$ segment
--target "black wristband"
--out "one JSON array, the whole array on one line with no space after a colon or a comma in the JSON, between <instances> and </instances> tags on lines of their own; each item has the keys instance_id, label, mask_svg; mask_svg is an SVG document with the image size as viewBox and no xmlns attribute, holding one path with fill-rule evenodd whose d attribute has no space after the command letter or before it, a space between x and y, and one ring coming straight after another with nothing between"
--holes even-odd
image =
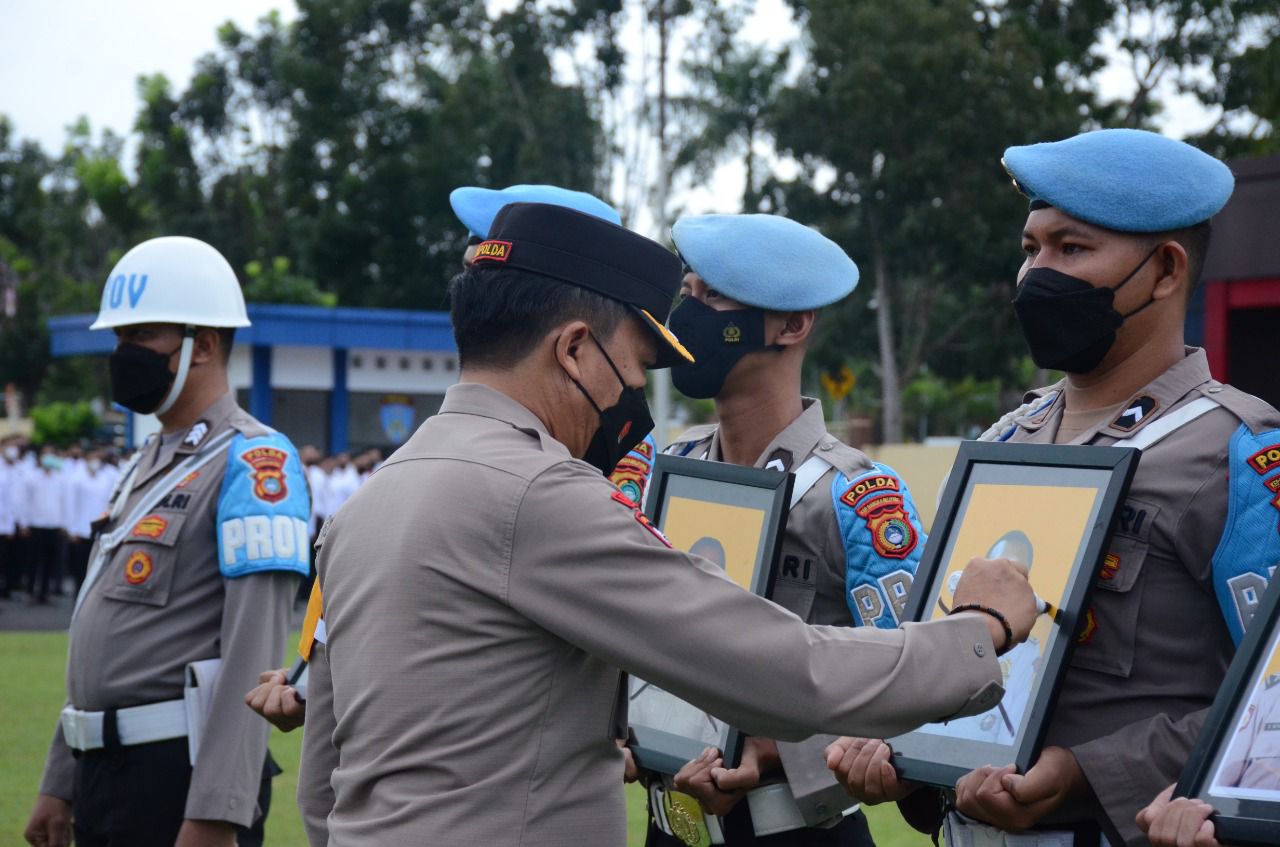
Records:
<instances>
[{"instance_id":1,"label":"black wristband","mask_svg":"<svg viewBox=\"0 0 1280 847\"><path fill-rule=\"evenodd\" d=\"M974 603L970 603L953 607L949 614L954 614L967 611L975 611L985 613L998 621L1003 629L1006 640L1003 645L997 648L997 655L1002 655L1014 646L1013 632L1009 623L1003 614L993 608Z\"/></svg>"}]
</instances>

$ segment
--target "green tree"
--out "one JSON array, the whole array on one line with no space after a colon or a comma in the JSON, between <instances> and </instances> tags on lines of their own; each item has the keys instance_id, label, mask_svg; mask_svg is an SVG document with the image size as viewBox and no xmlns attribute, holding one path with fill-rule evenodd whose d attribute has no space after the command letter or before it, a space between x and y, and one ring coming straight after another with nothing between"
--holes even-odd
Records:
<instances>
[{"instance_id":1,"label":"green tree","mask_svg":"<svg viewBox=\"0 0 1280 847\"><path fill-rule=\"evenodd\" d=\"M33 424L33 441L37 444L54 444L60 446L67 446L79 440L91 438L98 428L100 422L87 401L77 402L55 402L32 408L30 412Z\"/></svg>"},{"instance_id":2,"label":"green tree","mask_svg":"<svg viewBox=\"0 0 1280 847\"><path fill-rule=\"evenodd\" d=\"M849 351L875 351L885 441L903 439L902 389L928 364L944 379L971 373L996 375L1023 350L1006 304L1012 292L1018 222L1025 209L998 166L1000 153L1007 145L1071 134L1090 103L1086 92L1072 92L1042 74L1046 60L1016 16L1000 19L980 13L979 4L925 0L867 0L854 4L832 0L813 0L803 5L808 56L797 86L782 93L771 122L781 147L801 162L805 171L797 184L769 186L779 206L803 220L816 222L860 263L869 295L858 295L830 311L821 328L820 345L840 350L816 358L847 359Z\"/></svg>"}]
</instances>

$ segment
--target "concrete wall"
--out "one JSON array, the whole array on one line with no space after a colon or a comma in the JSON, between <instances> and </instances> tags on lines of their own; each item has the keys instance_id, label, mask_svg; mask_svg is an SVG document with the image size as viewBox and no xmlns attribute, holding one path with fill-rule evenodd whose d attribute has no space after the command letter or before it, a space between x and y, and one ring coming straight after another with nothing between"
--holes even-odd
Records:
<instances>
[{"instance_id":1,"label":"concrete wall","mask_svg":"<svg viewBox=\"0 0 1280 847\"><path fill-rule=\"evenodd\" d=\"M938 497L943 483L950 471L958 451L958 444L937 445L902 444L869 446L863 449L876 461L893 468L906 482L926 529L930 529L936 514Z\"/></svg>"}]
</instances>

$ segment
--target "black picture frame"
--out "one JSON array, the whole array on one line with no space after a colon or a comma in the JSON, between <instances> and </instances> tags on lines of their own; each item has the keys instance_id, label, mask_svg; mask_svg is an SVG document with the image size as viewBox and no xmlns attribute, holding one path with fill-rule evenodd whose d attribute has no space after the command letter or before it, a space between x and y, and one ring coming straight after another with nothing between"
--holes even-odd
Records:
<instances>
[{"instance_id":1,"label":"black picture frame","mask_svg":"<svg viewBox=\"0 0 1280 847\"><path fill-rule=\"evenodd\" d=\"M1280 706L1276 707L1275 721L1268 721L1270 702L1280 703L1280 676L1275 665L1280 659L1280 595L1273 581L1256 608L1175 789L1175 796L1198 798L1214 807L1215 838L1221 843L1248 847L1280 844L1280 774L1276 778L1276 789L1227 784L1248 779L1250 747L1257 741L1258 730L1273 732L1280 739Z\"/></svg>"},{"instance_id":2,"label":"black picture frame","mask_svg":"<svg viewBox=\"0 0 1280 847\"><path fill-rule=\"evenodd\" d=\"M1023 773L1035 760L1043 743L1049 710L1108 550L1109 537L1141 455L1135 448L964 442L958 452L903 615L907 621L924 621L944 615L959 572L973 556L1007 556L1029 565L1032 584L1049 604L1028 641L1002 657L1006 692L1000 705L981 715L929 725L889 740L896 768L904 779L951 788L962 775L988 764L1013 764Z\"/></svg>"},{"instance_id":3,"label":"black picture frame","mask_svg":"<svg viewBox=\"0 0 1280 847\"><path fill-rule=\"evenodd\" d=\"M794 482L794 474L661 454L656 459L644 509L650 521L678 548L697 553L725 568L740 586L765 598L771 595ZM630 747L639 767L659 773L674 774L709 746L719 747L728 768L739 763L744 736L735 728L647 682L631 676L627 684ZM719 562L712 544L696 549L704 541L719 543ZM702 529L719 524L720 534ZM732 537L720 537L726 530L737 530ZM749 571L746 567L748 548L751 552ZM758 517L758 531L752 532Z\"/></svg>"}]
</instances>

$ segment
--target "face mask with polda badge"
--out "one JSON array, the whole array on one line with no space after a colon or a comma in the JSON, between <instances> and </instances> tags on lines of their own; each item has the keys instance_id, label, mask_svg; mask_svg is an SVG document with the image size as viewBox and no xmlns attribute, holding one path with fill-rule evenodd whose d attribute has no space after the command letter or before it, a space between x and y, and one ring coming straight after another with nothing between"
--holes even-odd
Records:
<instances>
[{"instance_id":1,"label":"face mask with polda badge","mask_svg":"<svg viewBox=\"0 0 1280 847\"><path fill-rule=\"evenodd\" d=\"M747 354L762 350L782 350L782 345L770 345L765 343L765 311L757 308L717 310L689 295L672 311L668 325L693 355L695 362L672 367L671 374L673 384L684 396L700 399L712 398L719 394L731 370Z\"/></svg>"}]
</instances>

